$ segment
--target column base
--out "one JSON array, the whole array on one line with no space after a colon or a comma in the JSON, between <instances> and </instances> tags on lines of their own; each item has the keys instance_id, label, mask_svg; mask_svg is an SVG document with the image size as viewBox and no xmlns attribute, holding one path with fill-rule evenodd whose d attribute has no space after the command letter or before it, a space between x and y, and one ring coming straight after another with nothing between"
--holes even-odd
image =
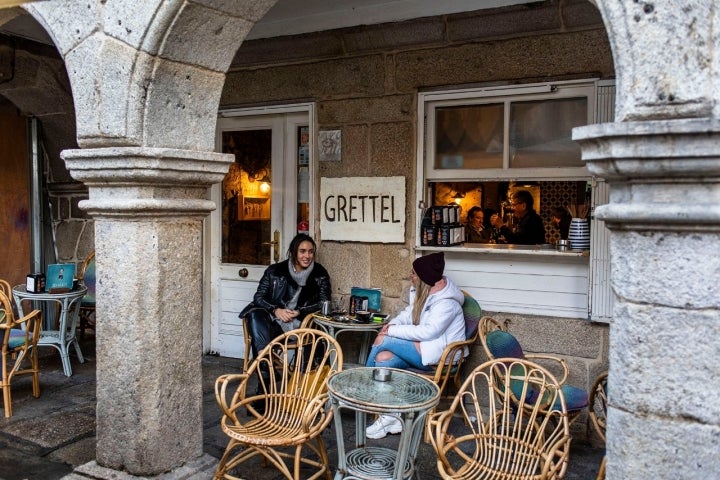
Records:
<instances>
[{"instance_id":1,"label":"column base","mask_svg":"<svg viewBox=\"0 0 720 480\"><path fill-rule=\"evenodd\" d=\"M218 465L219 460L205 453L203 456L171 471L152 476L135 476L123 471L119 471L100 466L94 461L79 466L70 474L64 477L63 480L85 480L89 479L106 480L122 480L145 479L168 480L211 480Z\"/></svg>"}]
</instances>

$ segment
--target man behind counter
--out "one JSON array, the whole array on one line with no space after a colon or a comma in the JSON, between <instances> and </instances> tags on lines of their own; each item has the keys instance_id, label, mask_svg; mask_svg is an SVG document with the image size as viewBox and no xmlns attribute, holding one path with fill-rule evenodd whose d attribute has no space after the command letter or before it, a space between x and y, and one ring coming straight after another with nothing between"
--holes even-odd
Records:
<instances>
[{"instance_id":1,"label":"man behind counter","mask_svg":"<svg viewBox=\"0 0 720 480\"><path fill-rule=\"evenodd\" d=\"M514 231L504 225L500 230L505 237L508 243L529 245L545 243L545 230L543 222L540 216L534 211L533 206L534 201L531 193L526 190L518 190L513 196L511 202L511 206L518 223Z\"/></svg>"}]
</instances>

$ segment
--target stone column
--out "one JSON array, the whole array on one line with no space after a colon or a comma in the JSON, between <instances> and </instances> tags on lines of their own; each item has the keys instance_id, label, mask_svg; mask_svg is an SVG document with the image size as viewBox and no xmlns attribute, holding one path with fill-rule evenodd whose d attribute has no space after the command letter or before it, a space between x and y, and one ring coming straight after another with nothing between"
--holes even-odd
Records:
<instances>
[{"instance_id":1,"label":"stone column","mask_svg":"<svg viewBox=\"0 0 720 480\"><path fill-rule=\"evenodd\" d=\"M608 428L607 435L608 479L659 480L715 478L720 470L720 395L720 377L718 367L720 328L720 157L720 125L713 121L677 120L620 123L590 126L575 131L592 172L609 180L611 202L596 212L611 230L612 284L617 297L611 333Z\"/></svg>"},{"instance_id":2,"label":"stone column","mask_svg":"<svg viewBox=\"0 0 720 480\"><path fill-rule=\"evenodd\" d=\"M206 198L209 185L222 181L233 156L209 152L137 147L116 147L65 151L62 156L75 177L89 186L89 199L79 205L95 217L95 238L97 265L97 463L109 469L122 470L134 475L149 476L172 470L203 455L202 422L202 221L215 205Z\"/></svg>"},{"instance_id":3,"label":"stone column","mask_svg":"<svg viewBox=\"0 0 720 480\"><path fill-rule=\"evenodd\" d=\"M611 42L617 75L616 123L583 127L573 132L591 172L607 179L610 187L610 204L597 209L596 215L605 221L611 232L612 284L617 297L610 337L609 407L607 437L607 479L660 480L716 478L720 471L720 372L718 368L720 349L720 171L720 107L718 39L719 2L676 1L597 0Z\"/></svg>"}]
</instances>

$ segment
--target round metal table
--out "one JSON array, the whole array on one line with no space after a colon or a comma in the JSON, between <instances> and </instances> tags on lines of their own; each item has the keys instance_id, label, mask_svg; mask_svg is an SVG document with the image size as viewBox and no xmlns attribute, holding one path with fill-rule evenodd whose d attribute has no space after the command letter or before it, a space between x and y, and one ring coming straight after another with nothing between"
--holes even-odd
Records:
<instances>
[{"instance_id":1,"label":"round metal table","mask_svg":"<svg viewBox=\"0 0 720 480\"><path fill-rule=\"evenodd\" d=\"M328 385L328 393L333 410L336 429L338 454L338 469L334 480L349 479L384 479L389 478L398 480L410 478L415 474L415 460L425 418L429 410L439 403L440 394L439 387L433 382L419 375L401 369L390 369L392 376L389 381L381 382L373 379L373 371L377 368L361 367L338 372L329 378ZM367 413L378 414L390 414L398 417L403 422L403 430L401 434L397 451L384 447L366 446L366 417ZM356 414L356 448L345 454L345 448L341 412L343 408L354 410Z\"/></svg>"},{"instance_id":2,"label":"round metal table","mask_svg":"<svg viewBox=\"0 0 720 480\"><path fill-rule=\"evenodd\" d=\"M82 299L87 292L87 288L83 286L65 293L28 293L25 285L16 285L12 290L14 299L19 313L23 311L22 302L27 300L35 302L40 301L48 302L52 305L56 304L60 305L60 311L57 331L53 330L45 318L37 345L37 347L50 346L57 349L60 353L64 372L66 376L72 376L72 370L69 357L69 347L74 344L76 354L81 364L85 362L76 335L79 318L79 309Z\"/></svg>"}]
</instances>

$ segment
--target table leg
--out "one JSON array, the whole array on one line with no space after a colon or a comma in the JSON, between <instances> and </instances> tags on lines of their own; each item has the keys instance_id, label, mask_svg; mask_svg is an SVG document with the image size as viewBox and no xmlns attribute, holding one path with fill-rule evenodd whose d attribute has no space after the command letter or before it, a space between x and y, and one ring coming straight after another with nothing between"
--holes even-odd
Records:
<instances>
[{"instance_id":1,"label":"table leg","mask_svg":"<svg viewBox=\"0 0 720 480\"><path fill-rule=\"evenodd\" d=\"M409 412L400 416L403 422L403 429L401 433L398 447L393 479L398 480L403 480L404 467L409 457L412 463L412 469L414 472L414 460L415 454L410 451L414 443L416 445L418 444L413 441L416 436L415 428L417 424L416 420L416 416L414 412Z\"/></svg>"},{"instance_id":2,"label":"table leg","mask_svg":"<svg viewBox=\"0 0 720 480\"><path fill-rule=\"evenodd\" d=\"M367 332L363 332L363 337L360 348L358 363L363 366L366 364L368 355L370 338L370 332L365 331Z\"/></svg>"},{"instance_id":3,"label":"table leg","mask_svg":"<svg viewBox=\"0 0 720 480\"><path fill-rule=\"evenodd\" d=\"M347 473L346 458L344 443L343 428L340 409L338 403L338 401L331 398L331 405L333 412L335 425L337 448L338 463L337 467L337 471L333 480L342 480Z\"/></svg>"}]
</instances>

